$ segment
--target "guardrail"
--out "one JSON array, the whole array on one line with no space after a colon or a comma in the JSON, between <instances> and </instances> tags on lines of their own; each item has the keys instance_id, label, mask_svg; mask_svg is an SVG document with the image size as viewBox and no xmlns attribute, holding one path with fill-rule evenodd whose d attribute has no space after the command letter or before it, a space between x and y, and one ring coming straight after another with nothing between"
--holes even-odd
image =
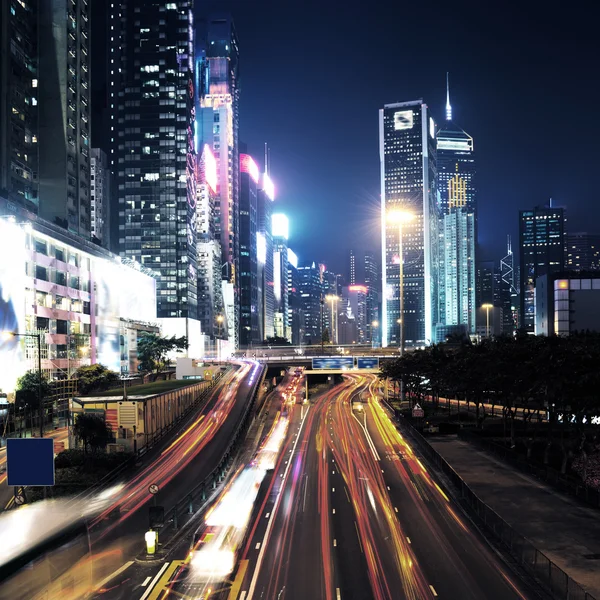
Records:
<instances>
[{"instance_id":1,"label":"guardrail","mask_svg":"<svg viewBox=\"0 0 600 600\"><path fill-rule=\"evenodd\" d=\"M268 370L262 365L262 373L256 380L250 393L250 400L247 404L241 419L233 435L218 464L203 481L198 484L180 501L165 514L165 522L171 521L174 529L178 530L178 520L181 513L186 511L190 515L194 513L193 506L199 497L202 502L206 501L208 493L216 489L217 485L223 481L233 464L233 457L250 424L249 415L256 401L257 393Z\"/></svg>"},{"instance_id":2,"label":"guardrail","mask_svg":"<svg viewBox=\"0 0 600 600\"><path fill-rule=\"evenodd\" d=\"M493 535L496 539L523 568L531 576L557 600L597 600L576 581L569 576L526 538L520 534L477 496L461 477L439 453L402 417L398 418L392 410L396 421L404 433L409 435L426 457L446 475L460 495L461 502L485 529Z\"/></svg>"}]
</instances>

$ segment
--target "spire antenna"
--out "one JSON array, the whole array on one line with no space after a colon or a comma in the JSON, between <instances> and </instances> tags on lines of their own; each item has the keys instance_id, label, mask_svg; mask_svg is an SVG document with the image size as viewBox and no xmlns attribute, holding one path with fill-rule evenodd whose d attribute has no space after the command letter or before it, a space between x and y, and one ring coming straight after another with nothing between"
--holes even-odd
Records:
<instances>
[{"instance_id":1,"label":"spire antenna","mask_svg":"<svg viewBox=\"0 0 600 600\"><path fill-rule=\"evenodd\" d=\"M446 120L451 121L452 119L452 108L450 103L449 86L449 74L447 71L446 78L447 89L446 110Z\"/></svg>"}]
</instances>

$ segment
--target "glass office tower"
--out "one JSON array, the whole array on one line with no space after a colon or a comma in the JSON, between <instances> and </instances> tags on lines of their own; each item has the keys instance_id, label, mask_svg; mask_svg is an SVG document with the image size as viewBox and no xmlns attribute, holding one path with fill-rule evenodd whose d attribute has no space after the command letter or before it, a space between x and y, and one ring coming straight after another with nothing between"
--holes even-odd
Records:
<instances>
[{"instance_id":1,"label":"glass office tower","mask_svg":"<svg viewBox=\"0 0 600 600\"><path fill-rule=\"evenodd\" d=\"M438 220L436 149L436 128L427 106L422 100L386 105L379 112L379 124L381 183L382 286L382 345L400 344L400 267L399 248L402 240L405 323L404 339L407 347L422 346L433 342L434 326L438 321ZM401 226L402 238L400 241L400 228L389 216L396 211L408 213L411 219Z\"/></svg>"}]
</instances>

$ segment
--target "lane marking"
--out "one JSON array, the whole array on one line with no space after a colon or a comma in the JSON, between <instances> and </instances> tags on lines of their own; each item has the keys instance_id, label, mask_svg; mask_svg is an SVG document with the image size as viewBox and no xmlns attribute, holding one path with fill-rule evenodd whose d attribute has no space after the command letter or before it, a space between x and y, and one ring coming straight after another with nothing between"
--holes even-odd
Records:
<instances>
[{"instance_id":1,"label":"lane marking","mask_svg":"<svg viewBox=\"0 0 600 600\"><path fill-rule=\"evenodd\" d=\"M244 600L246 598L247 592L245 589L244 592L243 590L240 596L240 600Z\"/></svg>"},{"instance_id":2,"label":"lane marking","mask_svg":"<svg viewBox=\"0 0 600 600\"><path fill-rule=\"evenodd\" d=\"M347 497L348 503L352 503L351 502L348 491L346 487L344 487L344 491L345 491Z\"/></svg>"},{"instance_id":3,"label":"lane marking","mask_svg":"<svg viewBox=\"0 0 600 600\"><path fill-rule=\"evenodd\" d=\"M336 513L336 509L334 507L332 510L332 514L335 514Z\"/></svg>"},{"instance_id":4,"label":"lane marking","mask_svg":"<svg viewBox=\"0 0 600 600\"><path fill-rule=\"evenodd\" d=\"M434 587L432 586L434 585L429 585L430 588L434 596L437 597L438 595Z\"/></svg>"},{"instance_id":5,"label":"lane marking","mask_svg":"<svg viewBox=\"0 0 600 600\"><path fill-rule=\"evenodd\" d=\"M168 567L170 563L166 561L163 565L159 571L153 579L150 585L140 599L141 600L146 600L151 593L154 587L162 575Z\"/></svg>"},{"instance_id":6,"label":"lane marking","mask_svg":"<svg viewBox=\"0 0 600 600\"><path fill-rule=\"evenodd\" d=\"M336 547L337 545L337 541L335 538L333 541L333 546Z\"/></svg>"},{"instance_id":7,"label":"lane marking","mask_svg":"<svg viewBox=\"0 0 600 600\"><path fill-rule=\"evenodd\" d=\"M341 595L340 588L336 588L336 600L341 600Z\"/></svg>"},{"instance_id":8,"label":"lane marking","mask_svg":"<svg viewBox=\"0 0 600 600\"><path fill-rule=\"evenodd\" d=\"M230 589L228 596L228 600L236 600L239 591L245 576L248 567L249 561L247 560L242 560L236 575L236 577ZM246 595L246 591L243 591L240 596L240 600L244 599Z\"/></svg>"},{"instance_id":9,"label":"lane marking","mask_svg":"<svg viewBox=\"0 0 600 600\"><path fill-rule=\"evenodd\" d=\"M259 542L257 542L255 546L255 550L256 550L260 549L261 543Z\"/></svg>"},{"instance_id":10,"label":"lane marking","mask_svg":"<svg viewBox=\"0 0 600 600\"><path fill-rule=\"evenodd\" d=\"M151 580L153 578L150 576L148 576L141 585L143 586L141 587L146 587Z\"/></svg>"},{"instance_id":11,"label":"lane marking","mask_svg":"<svg viewBox=\"0 0 600 600\"><path fill-rule=\"evenodd\" d=\"M333 486L332 491L333 492L335 492L335 488Z\"/></svg>"},{"instance_id":12,"label":"lane marking","mask_svg":"<svg viewBox=\"0 0 600 600\"><path fill-rule=\"evenodd\" d=\"M391 490L390 486L387 486L387 488L390 492Z\"/></svg>"},{"instance_id":13,"label":"lane marking","mask_svg":"<svg viewBox=\"0 0 600 600\"><path fill-rule=\"evenodd\" d=\"M361 541L359 532L356 521L355 522L355 527L359 543L360 548L362 553L364 554L364 552Z\"/></svg>"},{"instance_id":14,"label":"lane marking","mask_svg":"<svg viewBox=\"0 0 600 600\"><path fill-rule=\"evenodd\" d=\"M266 518L268 519L271 513L269 512L267 512L265 516L265 518Z\"/></svg>"},{"instance_id":15,"label":"lane marking","mask_svg":"<svg viewBox=\"0 0 600 600\"><path fill-rule=\"evenodd\" d=\"M133 561L129 561L124 564L119 568L111 574L104 578L96 587L96 591L97 591L105 587L105 585L111 581L111 580L119 575L135 562ZM147 578L150 579L152 578Z\"/></svg>"},{"instance_id":16,"label":"lane marking","mask_svg":"<svg viewBox=\"0 0 600 600\"><path fill-rule=\"evenodd\" d=\"M393 507L395 508L395 512L398 513L398 508L397 507Z\"/></svg>"},{"instance_id":17,"label":"lane marking","mask_svg":"<svg viewBox=\"0 0 600 600\"><path fill-rule=\"evenodd\" d=\"M410 537L406 536L408 537L406 538L409 544L410 544L412 543Z\"/></svg>"}]
</instances>

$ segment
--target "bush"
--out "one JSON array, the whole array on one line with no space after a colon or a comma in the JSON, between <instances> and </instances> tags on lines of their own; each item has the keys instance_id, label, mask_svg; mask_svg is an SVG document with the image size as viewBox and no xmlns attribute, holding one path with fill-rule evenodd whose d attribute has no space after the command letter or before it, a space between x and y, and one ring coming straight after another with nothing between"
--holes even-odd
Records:
<instances>
[{"instance_id":1,"label":"bush","mask_svg":"<svg viewBox=\"0 0 600 600\"><path fill-rule=\"evenodd\" d=\"M85 460L85 456L82 449L77 448L75 449L68 449L61 452L55 457L55 468L58 469L73 467L78 467L83 465Z\"/></svg>"}]
</instances>

